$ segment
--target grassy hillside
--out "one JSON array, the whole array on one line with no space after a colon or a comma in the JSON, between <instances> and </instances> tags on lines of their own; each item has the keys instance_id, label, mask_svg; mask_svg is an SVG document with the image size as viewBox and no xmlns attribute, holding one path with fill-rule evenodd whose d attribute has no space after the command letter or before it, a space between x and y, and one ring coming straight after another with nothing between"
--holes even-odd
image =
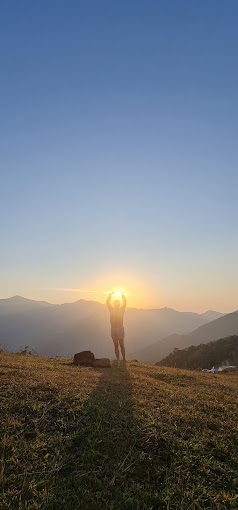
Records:
<instances>
[{"instance_id":1,"label":"grassy hillside","mask_svg":"<svg viewBox=\"0 0 238 510\"><path fill-rule=\"evenodd\" d=\"M75 367L70 364L69 360L0 354L1 394L1 430L0 509L85 509L96 510L212 509L238 508L238 419L237 398L238 374L206 374L130 363L112 364L112 369L96 369Z\"/></svg>"},{"instance_id":2,"label":"grassy hillside","mask_svg":"<svg viewBox=\"0 0 238 510\"><path fill-rule=\"evenodd\" d=\"M224 364L238 365L238 336L235 335L230 337L221 339L207 344L201 344L197 346L191 346L185 349L176 349L164 359L157 363L157 365L162 366L193 369L202 368L210 368L214 365L218 367Z\"/></svg>"}]
</instances>

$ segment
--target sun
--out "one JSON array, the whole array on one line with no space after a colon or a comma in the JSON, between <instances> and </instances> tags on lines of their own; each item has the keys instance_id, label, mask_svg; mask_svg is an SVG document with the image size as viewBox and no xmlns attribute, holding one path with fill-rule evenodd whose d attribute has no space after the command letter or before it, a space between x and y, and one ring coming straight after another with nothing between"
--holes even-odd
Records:
<instances>
[{"instance_id":1,"label":"sun","mask_svg":"<svg viewBox=\"0 0 238 510\"><path fill-rule=\"evenodd\" d=\"M118 290L114 292L114 295L118 296L116 297L121 297L122 293L120 290Z\"/></svg>"}]
</instances>

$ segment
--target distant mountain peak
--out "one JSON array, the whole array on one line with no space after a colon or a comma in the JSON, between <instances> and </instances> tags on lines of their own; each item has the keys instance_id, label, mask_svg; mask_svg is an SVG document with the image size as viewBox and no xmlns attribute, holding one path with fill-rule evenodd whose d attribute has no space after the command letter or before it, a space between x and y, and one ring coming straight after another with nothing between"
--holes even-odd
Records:
<instances>
[{"instance_id":1,"label":"distant mountain peak","mask_svg":"<svg viewBox=\"0 0 238 510\"><path fill-rule=\"evenodd\" d=\"M216 313L220 313L222 312L218 312L214 310L210 309L208 310L207 310L202 314L206 315L204 314Z\"/></svg>"},{"instance_id":2,"label":"distant mountain peak","mask_svg":"<svg viewBox=\"0 0 238 510\"><path fill-rule=\"evenodd\" d=\"M6 307L13 311L13 310L20 309L18 310L25 309L30 309L45 306L51 307L55 305L53 305L45 301L39 301L31 299L19 295L15 295L13 296L8 298L4 298L0 299L1 307Z\"/></svg>"},{"instance_id":3,"label":"distant mountain peak","mask_svg":"<svg viewBox=\"0 0 238 510\"><path fill-rule=\"evenodd\" d=\"M28 298L23 297L19 295L17 295L10 297L9 300L14 301L33 301Z\"/></svg>"},{"instance_id":4,"label":"distant mountain peak","mask_svg":"<svg viewBox=\"0 0 238 510\"><path fill-rule=\"evenodd\" d=\"M210 309L211 310L208 310L201 314L202 316L207 317L212 320L214 320L223 316L224 316L224 314L220 312L215 311Z\"/></svg>"}]
</instances>

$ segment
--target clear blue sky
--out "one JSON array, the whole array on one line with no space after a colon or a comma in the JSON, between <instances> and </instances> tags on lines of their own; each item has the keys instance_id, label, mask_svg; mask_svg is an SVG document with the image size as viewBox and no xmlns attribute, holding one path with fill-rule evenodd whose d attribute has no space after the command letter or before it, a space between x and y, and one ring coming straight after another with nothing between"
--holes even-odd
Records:
<instances>
[{"instance_id":1,"label":"clear blue sky","mask_svg":"<svg viewBox=\"0 0 238 510\"><path fill-rule=\"evenodd\" d=\"M119 1L9 1L0 4L0 156L1 172L0 205L1 215L0 298L16 294L52 301L72 301L90 295L50 289L75 288L108 290L109 285L122 285L135 293L134 304L144 306L171 306L178 309L202 311L210 307L226 311L238 309L237 229L238 211L238 96L237 35L238 4L236 0L185 1L181 0Z\"/></svg>"}]
</instances>

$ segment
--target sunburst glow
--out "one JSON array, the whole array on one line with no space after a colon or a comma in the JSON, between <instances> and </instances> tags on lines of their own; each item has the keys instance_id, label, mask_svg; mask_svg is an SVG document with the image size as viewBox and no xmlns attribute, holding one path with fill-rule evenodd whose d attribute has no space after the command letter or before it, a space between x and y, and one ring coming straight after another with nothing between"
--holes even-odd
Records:
<instances>
[{"instance_id":1,"label":"sunburst glow","mask_svg":"<svg viewBox=\"0 0 238 510\"><path fill-rule=\"evenodd\" d=\"M118 297L121 297L122 293L120 290L118 290L114 292L114 295Z\"/></svg>"}]
</instances>

